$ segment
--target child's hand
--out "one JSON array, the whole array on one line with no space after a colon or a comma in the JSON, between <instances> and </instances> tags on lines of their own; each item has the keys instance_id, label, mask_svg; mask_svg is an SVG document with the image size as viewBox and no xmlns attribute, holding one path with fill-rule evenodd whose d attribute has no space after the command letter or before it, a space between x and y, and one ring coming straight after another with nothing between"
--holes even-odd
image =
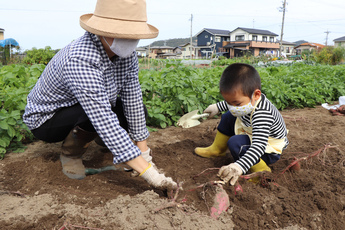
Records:
<instances>
[{"instance_id":1,"label":"child's hand","mask_svg":"<svg viewBox=\"0 0 345 230\"><path fill-rule=\"evenodd\" d=\"M213 117L219 113L219 110L216 104L212 104L208 106L203 112L204 113L208 113L210 114L208 118L212 118Z\"/></svg>"},{"instance_id":2,"label":"child's hand","mask_svg":"<svg viewBox=\"0 0 345 230\"><path fill-rule=\"evenodd\" d=\"M229 180L230 182L230 184L233 185L235 184L239 177L240 176L242 175L242 171L239 165L235 164L236 163L232 163L226 166L221 167L221 168L218 173L218 175L226 184Z\"/></svg>"}]
</instances>

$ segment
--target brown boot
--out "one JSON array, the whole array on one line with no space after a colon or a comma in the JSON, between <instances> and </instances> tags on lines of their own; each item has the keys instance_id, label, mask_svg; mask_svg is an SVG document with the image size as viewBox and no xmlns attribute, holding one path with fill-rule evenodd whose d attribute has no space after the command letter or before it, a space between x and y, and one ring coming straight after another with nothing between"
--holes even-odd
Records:
<instances>
[{"instance_id":1,"label":"brown boot","mask_svg":"<svg viewBox=\"0 0 345 230\"><path fill-rule=\"evenodd\" d=\"M63 172L66 176L72 179L81 179L85 178L85 168L82 162L82 156L86 151L88 147L91 142L98 134L94 132L89 132L84 130L77 126L77 127L73 128L64 141L62 145L62 153L60 156L60 160L62 164Z\"/></svg>"},{"instance_id":2,"label":"brown boot","mask_svg":"<svg viewBox=\"0 0 345 230\"><path fill-rule=\"evenodd\" d=\"M94 138L95 143L99 145L99 146L106 147L107 147L101 138L97 135L95 139Z\"/></svg>"}]
</instances>

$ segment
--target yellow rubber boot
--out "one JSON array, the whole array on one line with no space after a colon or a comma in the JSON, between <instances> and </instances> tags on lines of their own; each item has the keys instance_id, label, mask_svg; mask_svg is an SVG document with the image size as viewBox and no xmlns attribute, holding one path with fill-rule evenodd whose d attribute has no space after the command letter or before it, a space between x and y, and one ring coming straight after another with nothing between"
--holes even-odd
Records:
<instances>
[{"instance_id":1,"label":"yellow rubber boot","mask_svg":"<svg viewBox=\"0 0 345 230\"><path fill-rule=\"evenodd\" d=\"M251 167L250 170L251 173L265 171L271 172L271 170L269 166L267 165L265 161L263 161L260 157L260 159L259 163L256 164ZM252 182L256 184L260 182L260 176L247 180L250 182Z\"/></svg>"},{"instance_id":2,"label":"yellow rubber boot","mask_svg":"<svg viewBox=\"0 0 345 230\"><path fill-rule=\"evenodd\" d=\"M271 172L271 170L269 166L260 158L260 161L256 164L251 167L250 170L253 174L253 172L268 171Z\"/></svg>"},{"instance_id":3,"label":"yellow rubber boot","mask_svg":"<svg viewBox=\"0 0 345 230\"><path fill-rule=\"evenodd\" d=\"M204 148L199 147L195 148L194 152L198 155L202 157L209 158L217 157L221 156L225 156L227 148L227 141L229 140L230 136L225 135L218 131L217 132L217 133L213 143L211 146Z\"/></svg>"}]
</instances>

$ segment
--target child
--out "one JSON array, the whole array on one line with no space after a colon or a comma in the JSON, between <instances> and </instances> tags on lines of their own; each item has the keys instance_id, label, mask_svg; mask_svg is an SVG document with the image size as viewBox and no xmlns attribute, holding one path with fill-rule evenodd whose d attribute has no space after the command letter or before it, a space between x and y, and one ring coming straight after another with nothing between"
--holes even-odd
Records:
<instances>
[{"instance_id":1,"label":"child","mask_svg":"<svg viewBox=\"0 0 345 230\"><path fill-rule=\"evenodd\" d=\"M210 105L203 113L210 113L209 118L220 112L230 110L222 115L221 119L215 139L211 146L204 148L197 147L194 152L200 156L209 158L213 157L224 156L228 146L235 162L223 167L219 170L218 176L226 182L230 181L231 186L235 184L239 176L247 172L270 171L272 170L267 166L274 163L280 159L280 155L289 143L287 137L288 132L283 118L277 109L266 97L261 91L261 82L260 77L255 68L248 64L236 63L227 67L222 74L219 85L221 94L225 101Z\"/></svg>"}]
</instances>

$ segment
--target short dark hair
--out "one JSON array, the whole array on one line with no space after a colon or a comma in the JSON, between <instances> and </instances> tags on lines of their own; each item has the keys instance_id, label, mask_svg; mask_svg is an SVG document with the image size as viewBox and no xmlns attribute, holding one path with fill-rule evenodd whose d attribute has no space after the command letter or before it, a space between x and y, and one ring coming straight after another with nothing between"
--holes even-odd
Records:
<instances>
[{"instance_id":1,"label":"short dark hair","mask_svg":"<svg viewBox=\"0 0 345 230\"><path fill-rule=\"evenodd\" d=\"M223 72L219 84L220 92L227 93L234 90L241 89L244 96L252 97L253 92L257 89L261 89L261 81L260 76L256 69L252 66L248 64L240 63L236 63L229 65Z\"/></svg>"}]
</instances>

